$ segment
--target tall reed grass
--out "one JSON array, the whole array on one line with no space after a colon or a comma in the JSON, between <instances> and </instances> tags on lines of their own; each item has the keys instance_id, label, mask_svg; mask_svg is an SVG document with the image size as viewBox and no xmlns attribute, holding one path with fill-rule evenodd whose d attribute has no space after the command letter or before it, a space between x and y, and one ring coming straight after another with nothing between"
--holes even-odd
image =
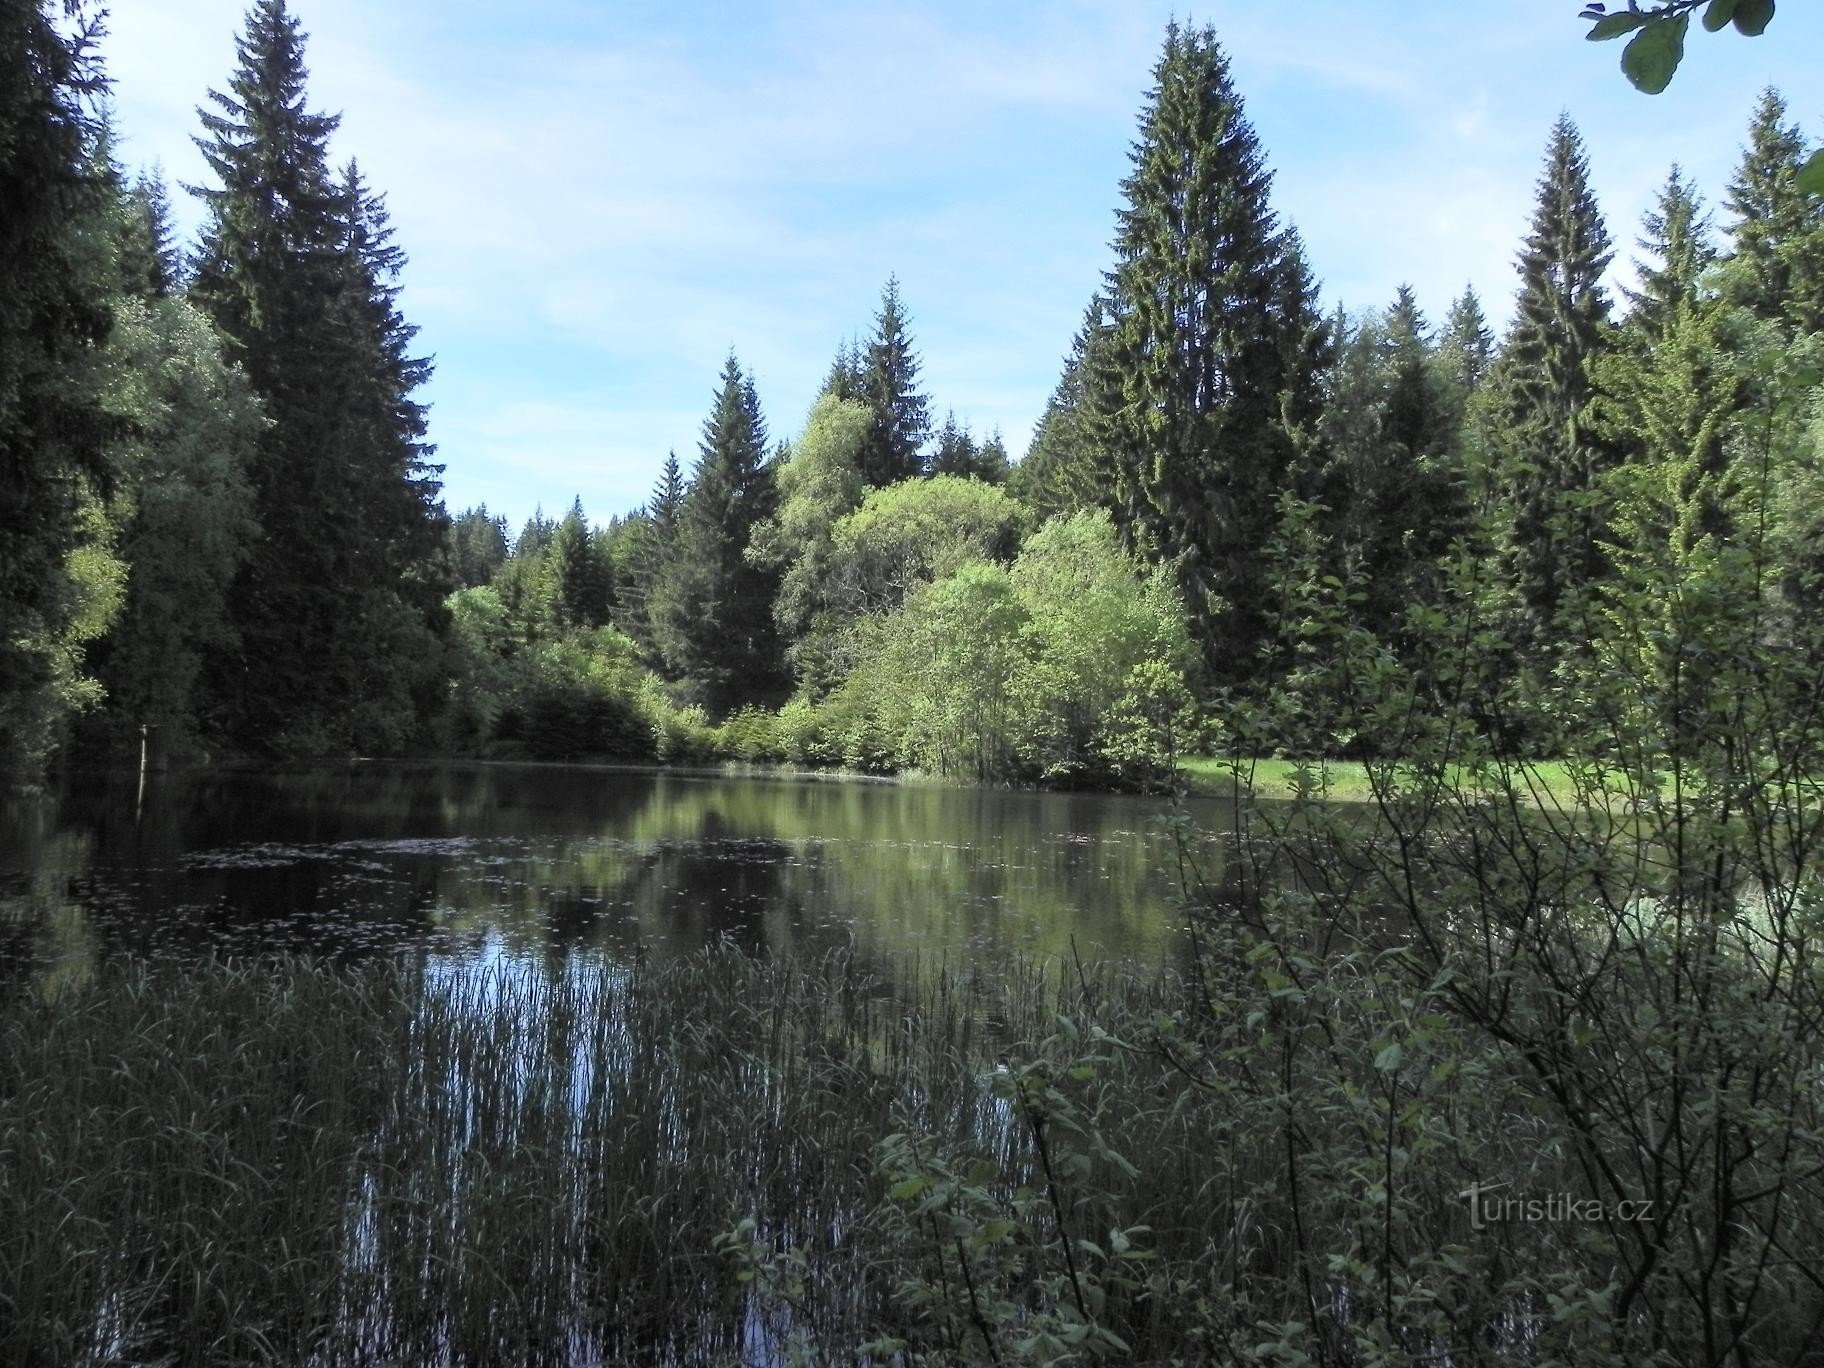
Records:
<instances>
[{"instance_id":1,"label":"tall reed grass","mask_svg":"<svg viewBox=\"0 0 1824 1368\"><path fill-rule=\"evenodd\" d=\"M1592 1331L1563 1284L1600 1263L1604 1227L1528 1225L1477 1235L1458 1192L1479 1180L1509 1180L1517 1191L1579 1190L1571 1148L1525 1092L1524 1066L1451 1026L1361 960L1311 967L1293 1002L1273 965L1210 956L1190 979L1070 965L979 977L930 963L901 966L890 984L844 956L801 964L761 963L727 948L671 962L525 961L467 968L384 961L351 968L295 960L123 966L53 997L21 996L0 1008L0 1364L675 1364L1295 1361L1313 1308L1342 1327L1411 1326L1407 1339L1348 1347L1334 1362L1568 1362ZM1795 1258L1821 1250L1817 1182L1789 1192Z\"/></svg>"}]
</instances>

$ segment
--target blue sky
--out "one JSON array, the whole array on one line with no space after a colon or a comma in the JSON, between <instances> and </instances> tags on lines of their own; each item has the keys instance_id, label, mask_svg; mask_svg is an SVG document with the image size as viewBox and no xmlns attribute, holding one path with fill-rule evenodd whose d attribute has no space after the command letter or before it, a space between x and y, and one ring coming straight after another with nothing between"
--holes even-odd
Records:
<instances>
[{"instance_id":1,"label":"blue sky","mask_svg":"<svg viewBox=\"0 0 1824 1368\"><path fill-rule=\"evenodd\" d=\"M518 525L538 504L561 511L577 493L597 521L643 502L670 447L689 467L720 366L731 345L754 372L773 436L794 435L841 340L867 331L888 273L898 274L937 419L948 410L1022 454L1103 268L1136 117L1173 5L1142 0L882 4L758 0L692 5L636 0L291 0L307 32L313 106L344 116L334 155L356 158L387 199L410 260L403 306L438 365L427 395L451 510L484 501ZM1188 17L1215 25L1275 174L1275 204L1304 234L1328 304L1378 307L1409 281L1434 320L1467 282L1504 321L1546 136L1561 109L1579 122L1623 269L1642 213L1676 159L1718 200L1760 89L1778 85L1813 138L1824 132L1818 89L1824 6L1788 1L1763 39L1693 33L1684 67L1663 96L1637 95L1616 70L1621 45L1584 43L1577 0L1308 0L1280 5L1215 0ZM190 139L206 88L227 83L242 0L116 0L106 48L125 160L191 183L206 174Z\"/></svg>"}]
</instances>

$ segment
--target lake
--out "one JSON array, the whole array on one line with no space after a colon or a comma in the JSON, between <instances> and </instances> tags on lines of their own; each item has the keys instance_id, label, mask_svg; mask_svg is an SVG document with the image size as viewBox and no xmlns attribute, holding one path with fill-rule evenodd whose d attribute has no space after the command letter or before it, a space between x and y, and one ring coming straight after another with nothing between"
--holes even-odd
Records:
<instances>
[{"instance_id":1,"label":"lake","mask_svg":"<svg viewBox=\"0 0 1824 1368\"><path fill-rule=\"evenodd\" d=\"M782 958L845 948L882 967L907 954L973 963L1071 954L1154 966L1179 954L1169 843L1156 827L1165 799L556 766L363 762L329 766L201 771L154 777L142 794L135 775L72 775L61 794L25 801L0 814L0 959L13 974L71 975L115 957L306 951L341 961L403 951L450 962L670 955L728 939L755 956ZM1192 816L1208 831L1229 825L1226 804L1193 799Z\"/></svg>"}]
</instances>

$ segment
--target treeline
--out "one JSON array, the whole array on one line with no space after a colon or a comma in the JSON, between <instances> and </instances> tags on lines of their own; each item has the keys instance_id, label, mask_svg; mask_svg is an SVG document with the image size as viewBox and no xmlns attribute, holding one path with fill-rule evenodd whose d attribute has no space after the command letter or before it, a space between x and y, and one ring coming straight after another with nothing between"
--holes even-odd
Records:
<instances>
[{"instance_id":1,"label":"treeline","mask_svg":"<svg viewBox=\"0 0 1824 1368\"><path fill-rule=\"evenodd\" d=\"M889 280L869 334L841 346L803 428L775 442L752 375L730 354L688 468L669 455L644 506L598 523L580 505L513 530L483 507L443 519L415 388L427 371L395 306L400 255L374 192L326 163L332 120L307 112L299 31L280 0L255 6L228 94L215 95L202 140L217 177L201 242L179 260L154 179L127 186L86 103L98 77L35 6L11 0L41 100L3 115L31 134L4 142L34 214L9 218L9 336L34 349L9 381L0 418L25 495L6 502L4 741L13 757L43 756L62 738L106 749L149 722L202 746L267 753L426 750L547 757L773 760L1045 782L1153 783L1187 750L1238 743L1295 754L1389 754L1398 734L1367 721L1325 656L1364 650L1437 705L1463 698L1506 754L1561 754L1586 684L1605 670L1639 674L1673 729L1703 727L1705 663L1637 644L1655 615L1689 614L1729 564L1708 611L1751 615L1762 640L1814 642L1824 518L1818 511L1824 204L1797 183L1808 141L1771 90L1755 110L1719 223L1676 167L1641 227L1632 286L1609 290L1616 245L1591 192L1584 144L1568 116L1551 129L1511 323L1499 339L1471 289L1434 325L1410 289L1370 312L1325 311L1297 231L1270 207L1271 173L1213 31L1170 27L1145 100L1106 272L1024 460L934 412L897 282Z\"/></svg>"},{"instance_id":2,"label":"treeline","mask_svg":"<svg viewBox=\"0 0 1824 1368\"><path fill-rule=\"evenodd\" d=\"M1583 139L1567 116L1550 133L1511 326L1499 340L1470 288L1434 326L1406 287L1381 311L1324 313L1297 232L1270 208L1270 174L1214 33L1171 28L1144 108L1105 285L1093 298L1027 456L1009 472L997 441L980 447L952 421L933 435L898 287L890 281L869 341L841 349L802 433L768 457L752 381L731 357L689 480L671 457L648 505L593 532L578 506L561 526L537 517L510 544L504 523L471 509L452 528L472 586L455 599L458 640L481 668L466 723L472 744L524 743L532 679L549 693L625 686L553 675L554 643L594 629L593 655L647 668L643 697L685 704L701 753L1043 780L1147 780L1186 747L1215 745L1242 718L1251 743L1296 754L1382 754L1391 742L1346 713L1320 654L1365 639L1430 698L1469 693L1508 754L1552 753L1581 678L1617 660L1601 647L1625 591L1664 614L1699 567L1753 539L1765 631L1809 641L1817 549L1818 333L1824 301L1824 207L1795 183L1807 141L1770 90L1755 111L1719 234L1693 184L1675 167L1640 230L1635 282L1616 299L1605 286L1616 248L1592 194ZM532 745L568 755L592 748L588 733L533 725ZM1635 658L1633 670L1684 668ZM1475 654L1441 648L1467 635Z\"/></svg>"},{"instance_id":3,"label":"treeline","mask_svg":"<svg viewBox=\"0 0 1824 1368\"><path fill-rule=\"evenodd\" d=\"M0 2L0 482L0 776L28 779L54 750L115 756L155 727L160 744L266 754L398 749L429 742L448 687L445 524L423 407L411 397L429 371L396 304L402 263L383 202L353 164L332 168L328 146L337 121L307 109L301 33L282 0L258 0L250 12L226 90L210 92L198 142L212 172L199 239L186 251L175 243L166 189L156 172L129 181L115 158L94 20L59 18L37 0Z\"/></svg>"}]
</instances>

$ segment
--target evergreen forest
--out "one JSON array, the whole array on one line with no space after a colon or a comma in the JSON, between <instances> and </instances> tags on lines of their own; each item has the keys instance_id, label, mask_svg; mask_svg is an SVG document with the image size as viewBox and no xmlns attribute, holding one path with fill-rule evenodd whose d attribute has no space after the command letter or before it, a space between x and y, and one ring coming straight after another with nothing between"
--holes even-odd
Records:
<instances>
[{"instance_id":1,"label":"evergreen forest","mask_svg":"<svg viewBox=\"0 0 1824 1368\"><path fill-rule=\"evenodd\" d=\"M1552 759L1588 750L1590 685L1622 667L1649 681L1661 749L1701 724L1714 666L1672 659L1641 616L1696 612L1694 594L1753 614L1760 640L1810 644L1819 630L1819 328L1824 325L1824 200L1809 191L1811 143L1773 89L1747 115L1742 160L1714 205L1675 165L1641 225L1609 225L1590 190L1586 141L1568 114L1546 133L1532 221L1521 225L1513 322L1497 337L1473 289L1428 313L1409 288L1379 306L1326 309L1297 231L1270 206L1273 173L1214 30L1171 26L1143 98L1110 251L1029 449L1015 462L997 433L973 433L924 390L910 306L889 278L867 330L840 344L803 427L782 434L736 353L713 379L696 451L655 456L651 499L603 519L572 499L514 529L484 507L446 511L422 386L431 368L398 304L406 259L379 189L329 153L338 120L311 107L301 23L282 0L258 0L238 40L239 62L198 111L210 183L178 190L119 163L93 31L16 0L8 7L0 506L0 770L28 783L50 763L131 759L146 737L175 758L442 755L683 763L742 761L1061 786L1168 787L1197 755L1397 759L1406 740L1329 668L1344 653L1376 661L1377 687L1438 718L1464 706L1500 755ZM196 195L204 217L193 242L175 239L170 195ZM1632 285L1608 284L1629 254Z\"/></svg>"},{"instance_id":2,"label":"evergreen forest","mask_svg":"<svg viewBox=\"0 0 1824 1368\"><path fill-rule=\"evenodd\" d=\"M1026 451L969 424L934 386L899 277L857 307L807 415L768 410L749 339L704 375L695 449L652 451L646 501L604 511L557 487L527 522L446 506L427 351L405 308L410 244L310 93L304 22L288 0L251 0L232 69L199 98L200 184L123 164L94 8L80 0L0 0L0 1363L1167 1365L1816 1368L1824 1352L1824 150L1775 88L1741 111L1741 157L1718 187L1671 166L1640 223L1608 221L1591 182L1606 136L1562 114L1542 136L1531 215L1515 223L1513 298L1327 300L1215 28L1171 23L1142 90L1102 271ZM1652 0L1583 14L1641 91L1664 90L1696 29L1761 36L1775 0Z\"/></svg>"}]
</instances>

